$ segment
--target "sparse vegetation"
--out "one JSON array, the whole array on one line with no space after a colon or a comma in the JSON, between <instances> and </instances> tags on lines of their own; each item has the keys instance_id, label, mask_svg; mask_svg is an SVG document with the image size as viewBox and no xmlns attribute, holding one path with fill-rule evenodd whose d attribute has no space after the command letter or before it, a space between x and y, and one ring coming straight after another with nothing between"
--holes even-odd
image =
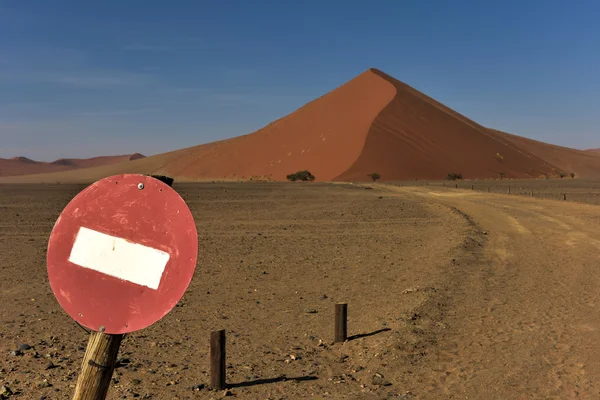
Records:
<instances>
[{"instance_id":1,"label":"sparse vegetation","mask_svg":"<svg viewBox=\"0 0 600 400\"><path fill-rule=\"evenodd\" d=\"M372 173L367 175L368 176L374 181L372 182L375 182L379 179L381 178L380 174L376 173Z\"/></svg>"},{"instance_id":2,"label":"sparse vegetation","mask_svg":"<svg viewBox=\"0 0 600 400\"><path fill-rule=\"evenodd\" d=\"M564 173L560 173L559 175L562 180L566 175Z\"/></svg>"},{"instance_id":3,"label":"sparse vegetation","mask_svg":"<svg viewBox=\"0 0 600 400\"><path fill-rule=\"evenodd\" d=\"M498 173L499 175L501 180L504 178L505 174L504 172L500 172Z\"/></svg>"},{"instance_id":4,"label":"sparse vegetation","mask_svg":"<svg viewBox=\"0 0 600 400\"><path fill-rule=\"evenodd\" d=\"M572 172L571 171L570 176L572 179L575 177L575 174Z\"/></svg>"},{"instance_id":5,"label":"sparse vegetation","mask_svg":"<svg viewBox=\"0 0 600 400\"><path fill-rule=\"evenodd\" d=\"M462 180L463 178L462 174L460 173L449 173L446 179L449 180Z\"/></svg>"},{"instance_id":6,"label":"sparse vegetation","mask_svg":"<svg viewBox=\"0 0 600 400\"><path fill-rule=\"evenodd\" d=\"M304 171L299 171L295 173L287 175L286 179L290 181L298 181L296 180L303 181L313 181L315 180L315 176L307 170L302 170Z\"/></svg>"},{"instance_id":7,"label":"sparse vegetation","mask_svg":"<svg viewBox=\"0 0 600 400\"><path fill-rule=\"evenodd\" d=\"M174 182L174 178L168 176L160 175L147 175L150 176L153 178L157 179L170 186L172 186L173 182Z\"/></svg>"}]
</instances>

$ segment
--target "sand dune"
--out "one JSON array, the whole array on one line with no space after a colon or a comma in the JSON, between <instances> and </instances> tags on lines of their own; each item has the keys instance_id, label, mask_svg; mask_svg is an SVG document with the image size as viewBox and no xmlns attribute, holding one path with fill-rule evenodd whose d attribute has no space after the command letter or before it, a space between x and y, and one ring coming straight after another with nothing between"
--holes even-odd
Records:
<instances>
[{"instance_id":1,"label":"sand dune","mask_svg":"<svg viewBox=\"0 0 600 400\"><path fill-rule=\"evenodd\" d=\"M119 173L155 173L171 175L179 181L211 179L261 179L284 180L287 174L305 169L310 170L318 180L368 180L367 173L378 172L384 180L425 179L443 179L450 173L462 173L465 178L534 178L574 173L578 176L593 177L600 176L600 158L596 154L542 143L486 128L447 107L413 88L376 69L370 69L343 85L251 134L131 161L117 163L82 169L1 179L0 182L39 182L43 181L88 182Z\"/></svg>"},{"instance_id":2,"label":"sand dune","mask_svg":"<svg viewBox=\"0 0 600 400\"><path fill-rule=\"evenodd\" d=\"M544 174L553 174L553 166L541 159L525 151L482 126L401 82L376 69L371 72L395 87L396 94L390 103L379 114L367 133L365 144L360 156L338 179L345 180L358 180L370 171L377 172L387 179L440 179L446 177L448 173L462 173L465 178L498 178L502 172L506 177L534 178Z\"/></svg>"},{"instance_id":3,"label":"sand dune","mask_svg":"<svg viewBox=\"0 0 600 400\"><path fill-rule=\"evenodd\" d=\"M85 159L61 159L51 162L40 162L22 156L9 159L4 159L0 158L0 177L7 176L18 176L34 174L43 174L64 171L68 171L81 168L99 167L144 158L143 154L135 153L135 154L112 156L103 156Z\"/></svg>"},{"instance_id":4,"label":"sand dune","mask_svg":"<svg viewBox=\"0 0 600 400\"><path fill-rule=\"evenodd\" d=\"M491 131L504 137L522 149L548 162L560 170L567 174L573 173L577 176L595 178L600 177L600 152L579 150L555 145L542 142L495 130Z\"/></svg>"}]
</instances>

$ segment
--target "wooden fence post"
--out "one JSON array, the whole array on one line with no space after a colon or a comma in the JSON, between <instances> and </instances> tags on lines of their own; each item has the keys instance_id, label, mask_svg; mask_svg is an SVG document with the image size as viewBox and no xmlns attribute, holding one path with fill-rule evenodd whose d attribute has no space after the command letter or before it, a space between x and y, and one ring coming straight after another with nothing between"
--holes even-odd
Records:
<instances>
[{"instance_id":1,"label":"wooden fence post","mask_svg":"<svg viewBox=\"0 0 600 400\"><path fill-rule=\"evenodd\" d=\"M567 193L563 193L563 200L566 200L567 199L566 194Z\"/></svg>"},{"instance_id":2,"label":"wooden fence post","mask_svg":"<svg viewBox=\"0 0 600 400\"><path fill-rule=\"evenodd\" d=\"M335 342L345 342L347 339L347 303L337 303L335 306Z\"/></svg>"},{"instance_id":3,"label":"wooden fence post","mask_svg":"<svg viewBox=\"0 0 600 400\"><path fill-rule=\"evenodd\" d=\"M87 348L84 357L73 400L103 400L106 398L123 335L120 334L114 335L95 331L91 333Z\"/></svg>"},{"instance_id":4,"label":"wooden fence post","mask_svg":"<svg viewBox=\"0 0 600 400\"><path fill-rule=\"evenodd\" d=\"M217 331L211 331L210 342L210 354L211 376L211 388L215 390L224 390L226 387L226 341L225 330L219 330Z\"/></svg>"}]
</instances>

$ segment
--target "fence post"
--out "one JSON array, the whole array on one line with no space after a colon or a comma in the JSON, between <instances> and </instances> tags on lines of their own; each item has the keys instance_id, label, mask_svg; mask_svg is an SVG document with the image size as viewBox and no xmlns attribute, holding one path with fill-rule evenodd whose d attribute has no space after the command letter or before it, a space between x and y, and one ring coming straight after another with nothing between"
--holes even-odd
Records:
<instances>
[{"instance_id":1,"label":"fence post","mask_svg":"<svg viewBox=\"0 0 600 400\"><path fill-rule=\"evenodd\" d=\"M210 354L211 376L211 388L215 390L224 390L226 387L226 341L225 330L219 330L217 331L211 331L210 340Z\"/></svg>"},{"instance_id":2,"label":"fence post","mask_svg":"<svg viewBox=\"0 0 600 400\"><path fill-rule=\"evenodd\" d=\"M347 303L337 303L335 306L335 342L345 342L347 339Z\"/></svg>"}]
</instances>

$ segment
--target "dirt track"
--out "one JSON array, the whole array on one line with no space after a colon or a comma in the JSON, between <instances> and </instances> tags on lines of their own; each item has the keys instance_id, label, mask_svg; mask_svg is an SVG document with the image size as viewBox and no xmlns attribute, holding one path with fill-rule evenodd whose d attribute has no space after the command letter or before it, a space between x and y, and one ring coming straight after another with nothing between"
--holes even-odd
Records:
<instances>
[{"instance_id":1,"label":"dirt track","mask_svg":"<svg viewBox=\"0 0 600 400\"><path fill-rule=\"evenodd\" d=\"M194 399L218 398L223 394L191 387L208 383L207 342L210 329L228 329L228 381L233 395L246 399L441 399L531 399L600 398L600 367L594 362L600 353L597 337L600 321L597 265L600 260L600 207L596 206L454 189L379 185L368 191L358 185L296 184L199 184L176 186L197 218L201 253L197 273L180 306L150 328L127 336L120 353L125 360L116 371L109 398ZM70 399L87 337L56 304L45 276L45 244L56 217L81 186L0 186L0 277L4 283L0 296L0 383L9 386L21 399ZM333 304L338 301L349 302L349 334L358 335L343 345L332 345ZM33 347L16 356L10 353L25 342Z\"/></svg>"},{"instance_id":2,"label":"dirt track","mask_svg":"<svg viewBox=\"0 0 600 400\"><path fill-rule=\"evenodd\" d=\"M414 195L455 207L479 229L488 231L482 257L466 271L461 282L456 282L454 297L454 312L447 322L453 329L453 334L445 336L435 360L430 359L431 366L439 371L439 377L431 383L450 398L488 399L527 398L600 398L600 367L597 362L600 351L598 332L600 325L600 300L598 268L600 264L600 207L544 200L485 194L466 191L417 188L393 188L399 196Z\"/></svg>"}]
</instances>

